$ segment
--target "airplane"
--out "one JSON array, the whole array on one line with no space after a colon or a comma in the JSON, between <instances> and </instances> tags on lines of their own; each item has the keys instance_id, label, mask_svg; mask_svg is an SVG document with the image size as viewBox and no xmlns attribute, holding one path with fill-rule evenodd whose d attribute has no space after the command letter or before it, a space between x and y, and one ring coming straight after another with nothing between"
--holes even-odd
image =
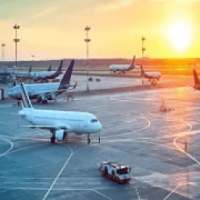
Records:
<instances>
[{"instance_id":1,"label":"airplane","mask_svg":"<svg viewBox=\"0 0 200 200\"><path fill-rule=\"evenodd\" d=\"M133 58L130 64L113 64L109 66L109 68L112 72L116 73L114 72L120 72L124 73L131 70L135 68L135 62L136 56L133 56Z\"/></svg>"},{"instance_id":2,"label":"airplane","mask_svg":"<svg viewBox=\"0 0 200 200\"><path fill-rule=\"evenodd\" d=\"M200 81L197 73L195 69L193 69L194 85L194 89L199 90L200 90Z\"/></svg>"},{"instance_id":3,"label":"airplane","mask_svg":"<svg viewBox=\"0 0 200 200\"><path fill-rule=\"evenodd\" d=\"M141 70L141 77L147 79L150 83L152 86L158 85L157 84L161 77L162 76L160 72L156 71L152 72L148 71L149 72L145 71L144 70L144 69L142 65L140 66Z\"/></svg>"},{"instance_id":4,"label":"airplane","mask_svg":"<svg viewBox=\"0 0 200 200\"><path fill-rule=\"evenodd\" d=\"M52 135L50 139L50 143L55 143L61 141L62 141L67 137L68 133L74 133L79 135L86 134L87 134L87 141L89 145L91 142L90 135L99 133L99 144L100 142L100 132L102 128L102 124L101 123L94 114L87 112L70 111L48 110L34 109L29 98L28 93L26 89L26 86L22 83L21 82L20 87L22 99L22 109L17 113L26 120L32 124L24 127L32 128L35 129L35 128L48 130L50 131Z\"/></svg>"},{"instance_id":5,"label":"airplane","mask_svg":"<svg viewBox=\"0 0 200 200\"><path fill-rule=\"evenodd\" d=\"M14 80L18 79L38 81L46 81L50 79L53 79L57 77L61 74L62 74L63 60L62 61L61 59L60 64L56 71L50 71L50 67L48 70L49 71L42 71L32 72L32 67L30 67L28 71L20 71L16 70L16 67L13 67L13 69L4 69L4 70L0 72L0 75L1 77L4 76L10 77L10 79Z\"/></svg>"},{"instance_id":6,"label":"airplane","mask_svg":"<svg viewBox=\"0 0 200 200\"><path fill-rule=\"evenodd\" d=\"M44 103L44 104L48 103L49 100L55 100L57 96L64 92L68 89L72 88L73 89L75 88L77 84L73 85L70 85L70 81L74 65L74 60L72 60L68 68L62 78L60 82L48 83L41 83L25 84L28 93L31 99L36 99L37 101L37 103ZM8 89L8 96L9 96L14 99L20 100L21 98L21 92L20 85L18 84Z\"/></svg>"},{"instance_id":7,"label":"airplane","mask_svg":"<svg viewBox=\"0 0 200 200\"><path fill-rule=\"evenodd\" d=\"M50 69L49 67L47 71L37 71L33 72L31 67L28 72L20 72L16 71L14 75L16 79L30 79L34 81L46 81L50 79L53 79L57 77L61 74L62 74L62 69L64 61L65 60L61 60L59 66L56 71L50 71Z\"/></svg>"}]
</instances>

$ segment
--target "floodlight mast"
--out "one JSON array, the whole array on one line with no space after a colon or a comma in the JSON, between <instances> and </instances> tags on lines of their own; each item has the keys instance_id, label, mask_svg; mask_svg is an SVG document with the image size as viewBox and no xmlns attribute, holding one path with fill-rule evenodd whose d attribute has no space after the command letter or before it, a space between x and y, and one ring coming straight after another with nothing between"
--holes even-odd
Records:
<instances>
[{"instance_id":1,"label":"floodlight mast","mask_svg":"<svg viewBox=\"0 0 200 200\"><path fill-rule=\"evenodd\" d=\"M91 27L90 26L86 26L84 29L86 34L86 38L84 40L86 44L86 75L87 79L86 84L86 91L90 92L88 91L90 90L89 87L88 76L89 74L88 69L89 65L88 67L89 63L89 44L91 41L91 39L89 37L89 32L91 29Z\"/></svg>"},{"instance_id":2,"label":"floodlight mast","mask_svg":"<svg viewBox=\"0 0 200 200\"><path fill-rule=\"evenodd\" d=\"M4 61L5 59L5 50L6 44L5 43L1 43L1 60Z\"/></svg>"},{"instance_id":3,"label":"floodlight mast","mask_svg":"<svg viewBox=\"0 0 200 200\"><path fill-rule=\"evenodd\" d=\"M18 44L20 41L20 39L18 37L18 30L20 29L20 25L16 24L13 26L13 28L15 32L15 37L13 41L15 42L15 65L17 68L18 60Z\"/></svg>"}]
</instances>

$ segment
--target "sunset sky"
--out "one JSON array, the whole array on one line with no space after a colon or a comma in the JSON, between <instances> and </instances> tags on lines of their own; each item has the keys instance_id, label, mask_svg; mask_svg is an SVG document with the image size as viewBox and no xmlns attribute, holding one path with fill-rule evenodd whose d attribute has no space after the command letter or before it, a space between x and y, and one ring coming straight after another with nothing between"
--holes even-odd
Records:
<instances>
[{"instance_id":1,"label":"sunset sky","mask_svg":"<svg viewBox=\"0 0 200 200\"><path fill-rule=\"evenodd\" d=\"M18 23L22 26L18 34L21 41L19 47L19 59L32 59L31 54L35 55L35 59L43 59L68 58L74 57L85 58L85 45L83 40L85 36L84 29L85 24L92 27L90 34L92 41L90 45L90 57L97 58L123 57L130 58L135 53L139 58L141 55L141 35L146 37L145 47L147 48L146 56L155 58L166 57L200 57L200 27L199 23L200 15L200 0L176 0L172 1L166 0L55 0L0 0L0 42L6 43L6 59L11 60L14 58L14 48L13 37L14 37L13 24Z\"/></svg>"}]
</instances>

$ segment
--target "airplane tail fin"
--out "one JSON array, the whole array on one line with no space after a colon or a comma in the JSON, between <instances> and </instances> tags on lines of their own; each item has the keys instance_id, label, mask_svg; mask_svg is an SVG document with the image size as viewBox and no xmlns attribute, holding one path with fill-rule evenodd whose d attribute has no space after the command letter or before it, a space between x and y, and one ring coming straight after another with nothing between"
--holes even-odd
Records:
<instances>
[{"instance_id":1,"label":"airplane tail fin","mask_svg":"<svg viewBox=\"0 0 200 200\"><path fill-rule=\"evenodd\" d=\"M32 71L32 66L30 66L28 72L31 73Z\"/></svg>"},{"instance_id":2,"label":"airplane tail fin","mask_svg":"<svg viewBox=\"0 0 200 200\"><path fill-rule=\"evenodd\" d=\"M48 71L52 71L52 65L49 65L47 72Z\"/></svg>"},{"instance_id":3,"label":"airplane tail fin","mask_svg":"<svg viewBox=\"0 0 200 200\"><path fill-rule=\"evenodd\" d=\"M63 77L60 83L58 90L65 89L69 87L72 73L74 65L74 61L75 62L73 59L70 63L69 67L68 68L63 76Z\"/></svg>"},{"instance_id":4,"label":"airplane tail fin","mask_svg":"<svg viewBox=\"0 0 200 200\"><path fill-rule=\"evenodd\" d=\"M22 106L25 108L33 108L33 107L29 98L29 96L26 89L25 85L21 82L20 84L21 90L22 102Z\"/></svg>"},{"instance_id":5,"label":"airplane tail fin","mask_svg":"<svg viewBox=\"0 0 200 200\"><path fill-rule=\"evenodd\" d=\"M131 62L130 66L131 68L135 68L135 64L136 56L134 55Z\"/></svg>"},{"instance_id":6,"label":"airplane tail fin","mask_svg":"<svg viewBox=\"0 0 200 200\"><path fill-rule=\"evenodd\" d=\"M197 73L195 69L193 71L194 83L194 87L200 86L200 81Z\"/></svg>"},{"instance_id":7,"label":"airplane tail fin","mask_svg":"<svg viewBox=\"0 0 200 200\"><path fill-rule=\"evenodd\" d=\"M64 61L65 60L61 60L60 63L60 64L56 71L56 74L61 74L62 73L62 69ZM50 66L48 70L49 71L51 70L49 70L51 66Z\"/></svg>"}]
</instances>

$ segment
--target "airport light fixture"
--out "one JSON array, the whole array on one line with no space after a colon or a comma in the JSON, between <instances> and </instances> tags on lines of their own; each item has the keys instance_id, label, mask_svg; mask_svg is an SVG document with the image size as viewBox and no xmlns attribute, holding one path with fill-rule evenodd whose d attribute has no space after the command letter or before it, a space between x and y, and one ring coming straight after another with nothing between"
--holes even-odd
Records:
<instances>
[{"instance_id":1,"label":"airport light fixture","mask_svg":"<svg viewBox=\"0 0 200 200\"><path fill-rule=\"evenodd\" d=\"M87 79L86 86L86 90L89 91L89 87L88 76L88 72L89 58L89 44L91 41L91 39L89 37L89 32L91 29L91 27L90 26L86 26L84 29L86 34L86 38L84 40L86 44L86 75Z\"/></svg>"},{"instance_id":2,"label":"airport light fixture","mask_svg":"<svg viewBox=\"0 0 200 200\"><path fill-rule=\"evenodd\" d=\"M32 61L34 61L35 57L35 55L33 54L31 54Z\"/></svg>"},{"instance_id":3,"label":"airport light fixture","mask_svg":"<svg viewBox=\"0 0 200 200\"><path fill-rule=\"evenodd\" d=\"M1 58L3 62L5 58L5 50L6 44L5 43L1 43Z\"/></svg>"},{"instance_id":4,"label":"airport light fixture","mask_svg":"<svg viewBox=\"0 0 200 200\"><path fill-rule=\"evenodd\" d=\"M15 65L17 68L18 54L18 44L20 41L20 39L18 37L18 32L16 32L20 29L20 25L16 24L13 26L13 28L15 32L15 37L13 41L15 42Z\"/></svg>"},{"instance_id":5,"label":"airport light fixture","mask_svg":"<svg viewBox=\"0 0 200 200\"><path fill-rule=\"evenodd\" d=\"M142 59L144 56L144 52L145 54L146 48L144 47L144 43L146 39L146 38L142 36L141 40L142 42L142 49L141 47L142 55Z\"/></svg>"}]
</instances>

